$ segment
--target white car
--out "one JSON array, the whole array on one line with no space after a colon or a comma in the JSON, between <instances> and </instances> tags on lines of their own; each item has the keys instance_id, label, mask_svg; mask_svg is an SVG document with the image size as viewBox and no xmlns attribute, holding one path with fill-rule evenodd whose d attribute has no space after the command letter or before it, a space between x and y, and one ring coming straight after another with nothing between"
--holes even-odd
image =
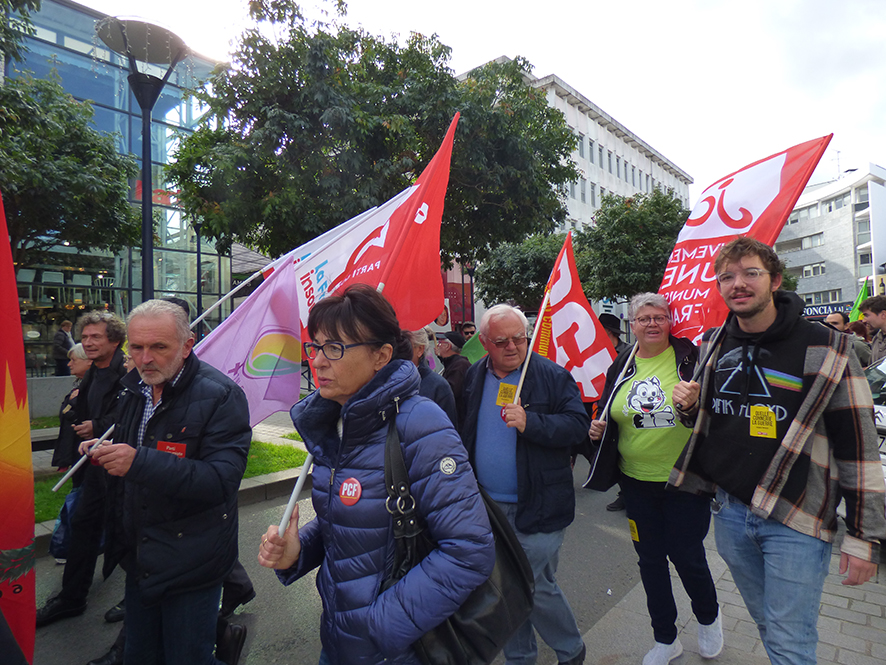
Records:
<instances>
[{"instance_id":1,"label":"white car","mask_svg":"<svg viewBox=\"0 0 886 665\"><path fill-rule=\"evenodd\" d=\"M874 405L875 422L878 434L880 455L884 470L884 477L886 477L886 357L867 368L865 372L872 394Z\"/></svg>"}]
</instances>

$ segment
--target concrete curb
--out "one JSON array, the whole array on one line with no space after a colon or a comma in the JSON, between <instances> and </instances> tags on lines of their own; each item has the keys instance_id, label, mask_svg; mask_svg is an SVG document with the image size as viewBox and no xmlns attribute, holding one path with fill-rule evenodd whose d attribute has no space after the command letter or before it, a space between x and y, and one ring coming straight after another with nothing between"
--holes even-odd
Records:
<instances>
[{"instance_id":1,"label":"concrete curb","mask_svg":"<svg viewBox=\"0 0 886 665\"><path fill-rule=\"evenodd\" d=\"M238 503L241 507L277 498L290 495L301 472L301 467L242 480L238 493ZM35 524L35 556L39 557L48 556L50 542L55 523L54 519ZM312 488L312 475L309 474L299 498L300 500L308 497Z\"/></svg>"}]
</instances>

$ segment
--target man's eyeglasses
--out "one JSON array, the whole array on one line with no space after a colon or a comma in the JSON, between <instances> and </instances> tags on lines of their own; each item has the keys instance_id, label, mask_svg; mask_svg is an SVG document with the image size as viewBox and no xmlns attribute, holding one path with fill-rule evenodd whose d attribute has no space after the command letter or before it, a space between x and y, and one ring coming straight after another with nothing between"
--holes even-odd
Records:
<instances>
[{"instance_id":1,"label":"man's eyeglasses","mask_svg":"<svg viewBox=\"0 0 886 665\"><path fill-rule=\"evenodd\" d=\"M320 351L327 359L332 361L341 359L346 349L366 345L378 345L382 342L374 341L361 342L349 344L345 344L338 342L328 342L322 345L309 342L302 343L305 355L312 360L316 358Z\"/></svg>"},{"instance_id":2,"label":"man's eyeglasses","mask_svg":"<svg viewBox=\"0 0 886 665\"><path fill-rule=\"evenodd\" d=\"M528 342L528 338L524 335L518 335L513 337L493 340L489 340L492 344L498 348L506 348L512 341L517 348Z\"/></svg>"},{"instance_id":3,"label":"man's eyeglasses","mask_svg":"<svg viewBox=\"0 0 886 665\"><path fill-rule=\"evenodd\" d=\"M669 318L665 316L661 315L655 316L643 316L635 318L633 321L641 327L645 327L649 326L653 322L657 325L662 326L669 322Z\"/></svg>"},{"instance_id":4,"label":"man's eyeglasses","mask_svg":"<svg viewBox=\"0 0 886 665\"><path fill-rule=\"evenodd\" d=\"M764 275L769 275L771 273L762 269L754 268L750 268L744 270L740 273L744 282L749 284L757 281ZM736 273L728 272L717 275L717 282L722 286L729 286L735 283Z\"/></svg>"}]
</instances>

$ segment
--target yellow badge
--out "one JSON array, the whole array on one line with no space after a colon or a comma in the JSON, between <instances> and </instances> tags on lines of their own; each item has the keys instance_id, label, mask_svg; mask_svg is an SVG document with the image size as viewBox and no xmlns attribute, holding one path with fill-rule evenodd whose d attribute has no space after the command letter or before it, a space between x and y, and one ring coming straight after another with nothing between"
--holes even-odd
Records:
<instances>
[{"instance_id":1,"label":"yellow badge","mask_svg":"<svg viewBox=\"0 0 886 665\"><path fill-rule=\"evenodd\" d=\"M513 403L516 393L516 386L512 384L501 383L499 388L496 405L502 406Z\"/></svg>"},{"instance_id":2,"label":"yellow badge","mask_svg":"<svg viewBox=\"0 0 886 665\"><path fill-rule=\"evenodd\" d=\"M776 417L774 412L768 407L764 405L755 405L750 407L750 433L751 437L769 438L773 439L776 438Z\"/></svg>"},{"instance_id":3,"label":"yellow badge","mask_svg":"<svg viewBox=\"0 0 886 665\"><path fill-rule=\"evenodd\" d=\"M631 537L634 542L639 542L639 537L637 528L636 524L634 520L628 519L629 526L630 532Z\"/></svg>"}]
</instances>

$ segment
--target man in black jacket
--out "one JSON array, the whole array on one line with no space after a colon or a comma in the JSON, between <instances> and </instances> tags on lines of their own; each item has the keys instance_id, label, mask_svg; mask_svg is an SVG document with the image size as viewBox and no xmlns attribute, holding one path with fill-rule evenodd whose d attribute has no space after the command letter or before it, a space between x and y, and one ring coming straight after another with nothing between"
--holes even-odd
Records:
<instances>
[{"instance_id":1,"label":"man in black jacket","mask_svg":"<svg viewBox=\"0 0 886 665\"><path fill-rule=\"evenodd\" d=\"M135 308L128 317L129 351L138 372L126 376L114 444L101 446L92 456L115 479L110 490L115 511L109 525L105 571L119 562L126 572L125 662L135 657L172 664L221 662L212 656L222 581L237 561L237 491L245 468L251 437L247 401L238 385L191 353L193 342L186 315L178 305L152 299ZM237 653L224 656L228 662L236 662L246 631L238 625Z\"/></svg>"},{"instance_id":2,"label":"man in black jacket","mask_svg":"<svg viewBox=\"0 0 886 665\"><path fill-rule=\"evenodd\" d=\"M120 348L126 336L126 327L122 320L108 312L94 311L83 315L77 322L83 348L92 365L86 373L80 387L76 408L76 424L72 427L81 440L100 436L115 420L121 378L125 375L123 354ZM71 540L63 577L62 590L37 611L36 622L37 627L45 626L57 620L82 614L86 610L88 592L94 576L96 563L100 548L106 495L106 473L99 467L85 464L77 474L82 474L79 500L71 521Z\"/></svg>"},{"instance_id":3,"label":"man in black jacket","mask_svg":"<svg viewBox=\"0 0 886 665\"><path fill-rule=\"evenodd\" d=\"M535 663L538 652L533 627L557 655L560 664L582 665L586 650L570 606L555 580L559 551L567 527L574 519L575 498L570 457L571 448L586 438L590 422L574 379L564 368L537 354L528 355L528 323L521 311L506 305L496 305L486 312L480 324L480 341L489 354L471 367L465 381L466 417L460 432L480 484L504 511L525 551L535 577L534 607L529 619L503 649L507 663ZM524 361L529 362L520 398L514 397Z\"/></svg>"}]
</instances>

